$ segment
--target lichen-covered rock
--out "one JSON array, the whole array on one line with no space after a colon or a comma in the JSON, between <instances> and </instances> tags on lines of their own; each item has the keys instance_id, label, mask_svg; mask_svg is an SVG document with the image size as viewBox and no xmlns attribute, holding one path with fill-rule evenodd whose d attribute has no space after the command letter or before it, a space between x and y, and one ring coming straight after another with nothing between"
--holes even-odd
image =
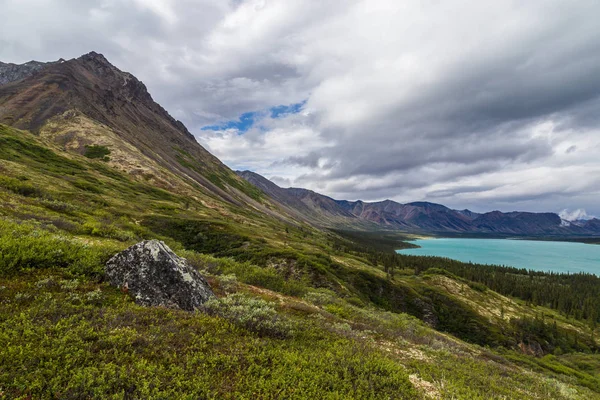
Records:
<instances>
[{"instance_id":1,"label":"lichen-covered rock","mask_svg":"<svg viewBox=\"0 0 600 400\"><path fill-rule=\"evenodd\" d=\"M141 242L115 255L106 263L105 270L111 284L116 286L133 295L137 304L148 306L162 306L172 308L178 308L189 311L197 309L214 294L205 279L183 258L177 256L164 242L156 240L150 240Z\"/></svg>"}]
</instances>

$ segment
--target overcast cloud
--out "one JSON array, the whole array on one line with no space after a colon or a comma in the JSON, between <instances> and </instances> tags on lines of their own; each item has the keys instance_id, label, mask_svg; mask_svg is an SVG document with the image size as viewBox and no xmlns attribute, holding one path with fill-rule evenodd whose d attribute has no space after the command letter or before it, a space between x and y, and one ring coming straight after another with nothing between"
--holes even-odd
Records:
<instances>
[{"instance_id":1,"label":"overcast cloud","mask_svg":"<svg viewBox=\"0 0 600 400\"><path fill-rule=\"evenodd\" d=\"M251 169L283 184L310 188L336 198L374 200L389 198L400 202L427 200L457 208L544 211L563 211L563 215L600 215L600 23L600 3L594 0L555 1L549 0L474 2L470 1L296 0L0 0L0 62L19 62L76 57L95 49L120 68L131 72L146 83L155 99L185 123L203 145L234 169ZM240 125L238 119L248 112L253 123ZM294 105L289 112L274 112L272 107Z\"/></svg>"}]
</instances>

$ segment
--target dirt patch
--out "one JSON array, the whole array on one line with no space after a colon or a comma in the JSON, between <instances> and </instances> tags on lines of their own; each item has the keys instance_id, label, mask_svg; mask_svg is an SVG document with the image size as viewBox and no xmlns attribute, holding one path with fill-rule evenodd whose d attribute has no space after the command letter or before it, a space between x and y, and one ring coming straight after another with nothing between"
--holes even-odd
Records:
<instances>
[{"instance_id":1,"label":"dirt patch","mask_svg":"<svg viewBox=\"0 0 600 400\"><path fill-rule=\"evenodd\" d=\"M398 345L388 341L382 341L378 343L378 347L381 349L399 356L402 358L423 361L431 361L431 358L422 351L418 349L410 347L403 348L399 348Z\"/></svg>"},{"instance_id":2,"label":"dirt patch","mask_svg":"<svg viewBox=\"0 0 600 400\"><path fill-rule=\"evenodd\" d=\"M435 385L427 381L422 379L416 374L409 375L409 379L415 388L425 394L426 397L432 399L441 399L441 395L439 391Z\"/></svg>"}]
</instances>

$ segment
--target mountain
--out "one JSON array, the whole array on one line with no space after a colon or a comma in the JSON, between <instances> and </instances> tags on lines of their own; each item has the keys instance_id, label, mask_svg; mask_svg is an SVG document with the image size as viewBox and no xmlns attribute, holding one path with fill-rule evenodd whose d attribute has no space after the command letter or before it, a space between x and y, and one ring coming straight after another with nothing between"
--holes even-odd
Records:
<instances>
[{"instance_id":1,"label":"mountain","mask_svg":"<svg viewBox=\"0 0 600 400\"><path fill-rule=\"evenodd\" d=\"M380 202L339 201L309 190L297 188L283 189L264 178L249 171L234 173L201 146L184 126L153 100L145 85L134 76L115 67L101 54L92 52L78 58L47 63L32 61L21 65L0 63L0 123L34 132L46 142L65 151L83 155L104 154L107 164L129 174L139 181L149 182L168 191L197 196L195 188L200 187L207 203L224 201L237 207L250 208L285 221L348 229L395 229L414 232L513 235L581 235L600 234L600 228L593 220L582 223L565 223L555 214L515 213L492 212L480 214L465 210L457 211L438 204L423 202L403 204L388 200Z\"/></svg>"},{"instance_id":2,"label":"mountain","mask_svg":"<svg viewBox=\"0 0 600 400\"><path fill-rule=\"evenodd\" d=\"M0 123L34 132L46 141L67 151L84 154L90 149L111 152L107 158L108 164L132 175L143 181L150 181L163 188L173 191L192 193L194 186L200 186L205 194L233 204L256 207L271 213L257 201L257 191L234 173L200 145L182 123L174 119L167 111L154 101L144 84L131 74L120 70L114 66L101 54L92 52L76 59L46 63L32 62L19 66L12 64L1 64L0 73L3 79L0 83Z\"/></svg>"},{"instance_id":3,"label":"mountain","mask_svg":"<svg viewBox=\"0 0 600 400\"><path fill-rule=\"evenodd\" d=\"M352 212L344 208L339 202L328 197L307 189L295 188L284 189L262 176L251 171L236 171L236 174L258 188L276 202L290 214L299 219L317 226L332 227L341 227L362 229L367 228L373 229L377 227L375 223L367 220L357 218Z\"/></svg>"},{"instance_id":4,"label":"mountain","mask_svg":"<svg viewBox=\"0 0 600 400\"><path fill-rule=\"evenodd\" d=\"M589 231L600 232L600 220L596 218L592 218L594 219L587 220L583 225L583 229Z\"/></svg>"},{"instance_id":5,"label":"mountain","mask_svg":"<svg viewBox=\"0 0 600 400\"><path fill-rule=\"evenodd\" d=\"M600 235L600 221L595 219L579 223L569 223L553 213L503 212L497 211L478 213L467 210L454 210L442 205L428 202L415 202L402 204L389 200L374 202L336 200L309 190L294 188L283 189L260 175L249 171L237 171L238 175L255 185L280 204L295 211L318 225L337 228L354 224L363 228L394 229L418 233L453 234L477 234L539 236Z\"/></svg>"},{"instance_id":6,"label":"mountain","mask_svg":"<svg viewBox=\"0 0 600 400\"><path fill-rule=\"evenodd\" d=\"M52 64L63 62L64 60L61 59L55 62L44 62L32 61L22 64L4 63L0 61L0 85L21 80L36 73L38 71Z\"/></svg>"},{"instance_id":7,"label":"mountain","mask_svg":"<svg viewBox=\"0 0 600 400\"><path fill-rule=\"evenodd\" d=\"M237 176L193 140L188 131L153 100L139 80L113 66L100 54L92 53L77 59L41 65L33 69L11 67L10 81L0 85L0 248L0 398L369 398L373 399L476 398L600 399L600 367L599 352L600 279L589 275L536 273L508 268L465 264L439 258L401 256L393 252L405 237L395 227L417 230L419 225L457 230L481 216L430 203L360 202L338 201L305 189L282 189L256 174L242 173L252 184ZM128 287L110 286L105 265L113 256L146 239L159 239L203 273L216 296L199 313L137 305ZM397 230L385 232L334 232L315 228L316 224L376 230L386 226ZM592 220L572 225L598 224Z\"/></svg>"}]
</instances>

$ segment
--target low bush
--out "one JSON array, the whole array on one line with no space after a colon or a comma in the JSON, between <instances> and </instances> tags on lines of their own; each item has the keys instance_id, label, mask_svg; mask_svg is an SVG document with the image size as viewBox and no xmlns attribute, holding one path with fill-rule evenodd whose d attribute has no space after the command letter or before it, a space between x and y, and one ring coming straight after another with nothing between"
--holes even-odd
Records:
<instances>
[{"instance_id":1,"label":"low bush","mask_svg":"<svg viewBox=\"0 0 600 400\"><path fill-rule=\"evenodd\" d=\"M45 281L49 276L42 271L35 273L0 279L0 389L6 398L15 399L234 399L416 399L421 397L409 381L407 372L402 365L373 348L351 339L331 334L315 326L305 327L307 331L284 340L254 333L220 317L160 308L138 307L119 291L104 284L95 284L82 280L78 289L65 291ZM53 271L52 280L61 280L60 271ZM260 300L256 308L265 310Z\"/></svg>"},{"instance_id":2,"label":"low bush","mask_svg":"<svg viewBox=\"0 0 600 400\"><path fill-rule=\"evenodd\" d=\"M109 161L108 155L112 152L106 146L94 145L86 145L85 148L84 156L91 159L100 159L104 161Z\"/></svg>"},{"instance_id":3,"label":"low bush","mask_svg":"<svg viewBox=\"0 0 600 400\"><path fill-rule=\"evenodd\" d=\"M326 289L320 289L316 291L311 291L307 293L303 298L307 301L312 303L316 305L322 306L335 303L337 300L337 296L333 291Z\"/></svg>"},{"instance_id":4,"label":"low bush","mask_svg":"<svg viewBox=\"0 0 600 400\"><path fill-rule=\"evenodd\" d=\"M212 253L220 255L228 255L231 250L238 248L249 239L232 232L230 228L223 223L197 220L183 219L171 217L157 216L150 216L144 219L143 226L149 229L157 234L169 237L181 243L186 249L195 251L201 253Z\"/></svg>"},{"instance_id":5,"label":"low bush","mask_svg":"<svg viewBox=\"0 0 600 400\"><path fill-rule=\"evenodd\" d=\"M251 331L261 335L279 338L284 338L292 336L293 332L293 324L288 320L278 314L271 304L261 299L253 298L240 293L235 293L221 299L214 298L205 303L204 308L209 315L216 315L225 318L238 325Z\"/></svg>"},{"instance_id":6,"label":"low bush","mask_svg":"<svg viewBox=\"0 0 600 400\"><path fill-rule=\"evenodd\" d=\"M235 274L227 274L219 277L219 284L222 289L226 292L229 293L235 292L238 286L238 283L237 278Z\"/></svg>"},{"instance_id":7,"label":"low bush","mask_svg":"<svg viewBox=\"0 0 600 400\"><path fill-rule=\"evenodd\" d=\"M81 228L81 233L88 235L100 237L105 238L115 239L119 241L124 242L136 239L135 235L132 232L126 231L114 225L100 222L93 220L88 220Z\"/></svg>"},{"instance_id":8,"label":"low bush","mask_svg":"<svg viewBox=\"0 0 600 400\"><path fill-rule=\"evenodd\" d=\"M72 181L71 184L75 187L79 189L83 190L87 192L98 194L102 193L103 191L98 187L99 185L92 183L82 179L77 179L79 180Z\"/></svg>"},{"instance_id":9,"label":"low bush","mask_svg":"<svg viewBox=\"0 0 600 400\"><path fill-rule=\"evenodd\" d=\"M58 268L66 268L74 274L82 274L96 277L101 275L104 262L118 250L113 246L90 246L76 242L66 237L52 234L32 224L21 224L0 220L0 274L4 275L17 273L22 270L33 269Z\"/></svg>"},{"instance_id":10,"label":"low bush","mask_svg":"<svg viewBox=\"0 0 600 400\"><path fill-rule=\"evenodd\" d=\"M0 187L11 191L17 194L27 197L44 197L45 193L44 191L32 185L33 184L26 183L20 180L4 176L0 176Z\"/></svg>"},{"instance_id":11,"label":"low bush","mask_svg":"<svg viewBox=\"0 0 600 400\"><path fill-rule=\"evenodd\" d=\"M235 275L238 281L248 284L258 286L292 296L302 296L307 293L308 288L307 283L302 280L288 279L287 281L275 268L261 267L248 262L239 262L232 258L219 258L190 251L183 251L178 253L187 259L195 268L217 275L226 275L231 274Z\"/></svg>"}]
</instances>

